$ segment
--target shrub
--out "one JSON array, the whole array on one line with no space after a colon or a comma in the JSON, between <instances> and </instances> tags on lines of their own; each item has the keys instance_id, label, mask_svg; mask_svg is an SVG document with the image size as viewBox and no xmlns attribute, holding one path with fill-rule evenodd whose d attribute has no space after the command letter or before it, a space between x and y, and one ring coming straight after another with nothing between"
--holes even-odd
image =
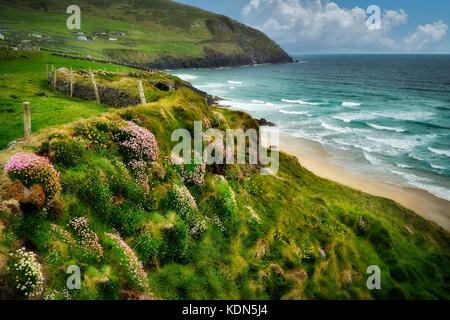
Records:
<instances>
[{"instance_id":1,"label":"shrub","mask_svg":"<svg viewBox=\"0 0 450 320\"><path fill-rule=\"evenodd\" d=\"M78 245L82 255L82 258L88 261L100 261L103 256L103 250L100 244L99 245L97 234L90 229L87 219L84 217L78 217L71 220L69 224L74 231L77 237L78 241Z\"/></svg>"},{"instance_id":2,"label":"shrub","mask_svg":"<svg viewBox=\"0 0 450 320\"><path fill-rule=\"evenodd\" d=\"M53 142L50 146L50 150L54 152L53 159L54 163L62 165L66 167L72 167L80 164L85 151L84 145L80 142L73 140L61 140Z\"/></svg>"},{"instance_id":3,"label":"shrub","mask_svg":"<svg viewBox=\"0 0 450 320\"><path fill-rule=\"evenodd\" d=\"M217 192L218 198L222 206L223 212L226 217L234 217L237 213L237 205L234 192L229 185L226 179L222 176L216 175L215 180L217 188Z\"/></svg>"},{"instance_id":4,"label":"shrub","mask_svg":"<svg viewBox=\"0 0 450 320\"><path fill-rule=\"evenodd\" d=\"M182 262L185 260L186 256L188 236L188 231L186 225L181 221L176 223L172 226L162 229L162 237L163 241L160 250L160 258L164 263L175 262Z\"/></svg>"},{"instance_id":5,"label":"shrub","mask_svg":"<svg viewBox=\"0 0 450 320\"><path fill-rule=\"evenodd\" d=\"M244 182L245 189L251 194L255 196L257 196L261 195L261 192L257 185L249 178L247 178Z\"/></svg>"},{"instance_id":6,"label":"shrub","mask_svg":"<svg viewBox=\"0 0 450 320\"><path fill-rule=\"evenodd\" d=\"M150 229L143 232L136 237L133 242L133 246L142 261L147 262L153 262L157 257L159 244L157 240L154 236Z\"/></svg>"},{"instance_id":7,"label":"shrub","mask_svg":"<svg viewBox=\"0 0 450 320\"><path fill-rule=\"evenodd\" d=\"M24 247L16 251L15 254L11 254L11 258L9 262L9 266L11 273L13 285L18 294L29 298L38 296L42 293L43 289L44 276L43 275L41 266L37 259L37 256L32 252L27 252Z\"/></svg>"},{"instance_id":8,"label":"shrub","mask_svg":"<svg viewBox=\"0 0 450 320\"><path fill-rule=\"evenodd\" d=\"M197 212L197 206L195 200L187 188L183 185L174 185L168 194L169 204L171 208L184 217L185 217Z\"/></svg>"},{"instance_id":9,"label":"shrub","mask_svg":"<svg viewBox=\"0 0 450 320\"><path fill-rule=\"evenodd\" d=\"M106 148L110 144L111 140L109 133L101 130L99 130L104 128L101 125L97 126L97 121L95 121L91 123L86 123L83 131L83 135L89 140L89 143L99 148Z\"/></svg>"},{"instance_id":10,"label":"shrub","mask_svg":"<svg viewBox=\"0 0 450 320\"><path fill-rule=\"evenodd\" d=\"M126 126L120 127L115 137L119 145L121 152L128 162L132 160L143 161L155 161L159 156L159 148L155 136L148 130L139 126L132 122L126 122Z\"/></svg>"},{"instance_id":11,"label":"shrub","mask_svg":"<svg viewBox=\"0 0 450 320\"><path fill-rule=\"evenodd\" d=\"M172 154L171 157L171 162L177 172L180 179L183 184L188 185L192 185L200 187L204 186L205 182L204 183L205 177L206 165L205 161L200 164L191 163L193 164L184 164L184 160L176 155Z\"/></svg>"},{"instance_id":12,"label":"shrub","mask_svg":"<svg viewBox=\"0 0 450 320\"><path fill-rule=\"evenodd\" d=\"M225 127L226 125L226 121L224 115L216 111L213 111L212 114L212 124L216 127Z\"/></svg>"},{"instance_id":13,"label":"shrub","mask_svg":"<svg viewBox=\"0 0 450 320\"><path fill-rule=\"evenodd\" d=\"M109 233L105 233L105 237L108 244L112 247L113 253L118 261L124 272L128 280L136 290L143 291L147 291L148 289L147 275L144 269L142 264L137 257L131 248L124 242L120 236Z\"/></svg>"},{"instance_id":14,"label":"shrub","mask_svg":"<svg viewBox=\"0 0 450 320\"><path fill-rule=\"evenodd\" d=\"M23 185L29 188L36 184L41 185L44 190L45 196L44 204L49 205L53 202L56 195L61 189L59 173L55 170L52 164L45 158L31 154L17 153L10 160L6 166L4 171L13 181L18 180L23 183Z\"/></svg>"}]
</instances>

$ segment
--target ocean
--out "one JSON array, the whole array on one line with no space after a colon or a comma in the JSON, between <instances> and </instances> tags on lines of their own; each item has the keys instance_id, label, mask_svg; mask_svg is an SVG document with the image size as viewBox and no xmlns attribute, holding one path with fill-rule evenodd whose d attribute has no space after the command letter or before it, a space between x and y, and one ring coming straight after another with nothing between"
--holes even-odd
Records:
<instances>
[{"instance_id":1,"label":"ocean","mask_svg":"<svg viewBox=\"0 0 450 320\"><path fill-rule=\"evenodd\" d=\"M439 197L450 201L450 55L303 55L293 57L299 61L291 64L266 65L200 70L169 71L202 90L225 99L220 104L245 111L257 118L264 118L276 124L282 133L319 142L332 157L333 161L353 173L368 175L392 184L413 187L425 190Z\"/></svg>"}]
</instances>

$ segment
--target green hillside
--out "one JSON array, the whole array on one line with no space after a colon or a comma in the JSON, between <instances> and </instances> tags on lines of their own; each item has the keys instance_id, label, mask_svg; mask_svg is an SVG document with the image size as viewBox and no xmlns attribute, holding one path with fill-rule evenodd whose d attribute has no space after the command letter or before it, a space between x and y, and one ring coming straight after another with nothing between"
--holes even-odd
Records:
<instances>
[{"instance_id":1,"label":"green hillside","mask_svg":"<svg viewBox=\"0 0 450 320\"><path fill-rule=\"evenodd\" d=\"M448 232L390 200L369 195L316 176L302 167L297 158L281 153L278 175L261 176L257 167L249 165L206 165L204 177L201 166L183 165L170 159L172 130L185 128L192 133L194 120L220 128L259 128L257 122L245 113L206 105L203 97L186 88L163 91L147 85L145 91L154 97L152 102L132 107L116 109L54 91L45 78L45 65L49 63L61 67L74 68L81 75L88 67L114 72L119 67L51 56L9 52L0 55L2 143L21 137L21 102L31 98L33 135L0 154L0 298L41 299L439 299L450 299L450 237ZM115 85L123 77L126 91L136 73L111 74L98 71L99 83ZM81 290L67 290L67 267L79 265L82 275ZM381 290L368 290L366 268L377 264L381 270ZM153 75L144 73L135 78L146 82ZM159 73L160 79L173 80L170 75ZM141 143L128 143L132 137Z\"/></svg>"},{"instance_id":2,"label":"green hillside","mask_svg":"<svg viewBox=\"0 0 450 320\"><path fill-rule=\"evenodd\" d=\"M119 62L125 64L156 68L210 67L233 66L258 63L287 62L291 61L290 57L276 44L262 33L226 17L168 0L116 1L105 1L83 0L76 2L81 10L81 30L68 30L66 26L66 8L73 3L69 1L43 0L37 1L22 0L16 1L1 0L0 5L0 27L6 28L4 43L17 44L29 40L25 45L38 44L45 49L71 56ZM89 41L78 41L79 36L86 37ZM82 36L74 33L77 31L85 32ZM106 32L98 35L97 31ZM42 37L32 36L38 34Z\"/></svg>"}]
</instances>

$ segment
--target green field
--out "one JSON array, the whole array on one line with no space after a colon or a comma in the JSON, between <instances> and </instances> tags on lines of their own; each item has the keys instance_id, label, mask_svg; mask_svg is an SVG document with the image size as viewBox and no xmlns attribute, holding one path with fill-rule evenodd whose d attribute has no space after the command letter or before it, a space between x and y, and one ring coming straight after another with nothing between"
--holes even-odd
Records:
<instances>
[{"instance_id":1,"label":"green field","mask_svg":"<svg viewBox=\"0 0 450 320\"><path fill-rule=\"evenodd\" d=\"M201 58L205 56L204 50L208 49L219 54L229 55L244 54L247 50L235 39L242 38L252 45L261 47L261 50L281 50L264 35L251 32L227 18L196 8L165 0L152 0L136 2L132 5L128 1L105 2L83 0L78 3L81 9L81 30L68 30L66 26L66 9L71 3L64 1L42 0L38 2L24 0L11 3L4 0L0 2L0 27L5 27L11 30L4 34L6 43L19 43L23 40L30 40L43 48L77 56L105 60L116 60L120 58L130 63L148 63L162 57L181 59ZM74 31L83 31L93 41L79 41ZM110 41L109 37L115 32L125 32L126 36L116 36L118 41ZM108 36L98 36L93 33L99 30L108 32ZM38 33L42 35L41 39L31 37L29 33ZM239 32L248 32L242 36ZM123 50L128 51L124 55Z\"/></svg>"},{"instance_id":2,"label":"green field","mask_svg":"<svg viewBox=\"0 0 450 320\"><path fill-rule=\"evenodd\" d=\"M57 68L65 67L70 69L71 65L74 70L83 69L105 69L114 72L118 69L128 71L133 69L111 64L103 64L78 60L70 60L58 57L43 52L39 55L32 55L26 59L14 59L3 61L0 65L0 122L4 124L0 128L0 149L5 148L8 143L16 139L23 138L23 119L22 102L30 102L33 121L32 132L35 132L42 128L71 122L81 118L95 116L107 111L110 107L105 105L97 106L95 102L82 102L77 98L70 99L49 87L46 81L46 65L53 65Z\"/></svg>"},{"instance_id":3,"label":"green field","mask_svg":"<svg viewBox=\"0 0 450 320\"><path fill-rule=\"evenodd\" d=\"M106 68L114 72L114 65L99 65L45 55L39 57L17 58L0 63L1 88L0 99L2 123L0 135L2 145L22 135L21 101L31 101L33 134L30 139L0 153L0 182L1 200L9 200L12 181L2 172L6 164L16 152L39 154L48 158L60 173L62 189L51 206L45 210L30 206L23 206L24 215L18 215L9 209L0 210L0 284L4 289L0 294L7 298L26 298L11 287L17 274L7 269L9 254L22 246L36 254L45 274L44 297L55 299L123 299L151 296L156 299L449 299L450 234L441 228L390 200L372 196L316 176L302 167L296 158L280 153L280 169L276 176L263 176L250 165L221 165L207 166L204 186L187 185L198 208L193 216L187 215L171 193L175 185L182 185L180 174L167 160L174 145L170 138L173 130L180 128L193 129L193 121L207 119L218 128L258 128L257 122L245 113L205 106L203 98L187 89L182 89L149 104L123 109L113 109L53 92L45 83L45 64L78 68ZM131 121L154 134L161 153L155 162L146 161L148 182L142 184L116 139L118 129L125 121ZM118 234L142 264L147 276L148 289L143 289L131 275L130 269L120 263L123 253L105 233ZM89 232L96 235L103 252L100 260L87 260L79 235L69 224L75 217L85 217L89 222ZM66 291L66 269L68 265L80 265L83 277L81 290ZM377 264L382 270L380 290L368 290L366 268ZM194 232L193 226L200 221L206 221L206 231ZM220 121L217 113L222 114L226 121ZM49 97L35 96L42 91Z\"/></svg>"}]
</instances>

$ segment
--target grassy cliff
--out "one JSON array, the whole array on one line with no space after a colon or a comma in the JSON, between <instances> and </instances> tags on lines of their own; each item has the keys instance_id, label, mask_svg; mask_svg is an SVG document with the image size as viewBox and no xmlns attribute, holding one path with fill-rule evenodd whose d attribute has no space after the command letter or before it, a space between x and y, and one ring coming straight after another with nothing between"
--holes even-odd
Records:
<instances>
[{"instance_id":1,"label":"grassy cliff","mask_svg":"<svg viewBox=\"0 0 450 320\"><path fill-rule=\"evenodd\" d=\"M6 140L19 138L21 130L21 101L32 99L33 128L37 129L30 138L0 153L1 178L0 243L0 295L4 298L24 298L31 288L15 289L15 277L22 271L13 265L23 254L18 249L33 253L30 265L38 266L33 283L39 282L36 298L63 299L393 299L449 299L450 238L448 232L390 200L369 195L316 176L302 167L297 158L280 153L280 169L276 176L262 176L254 165L206 165L204 177L201 167L177 164L169 157L172 147L171 132L182 127L192 132L194 120L220 128L258 128L257 122L245 113L207 106L201 96L185 87L163 93L154 87L155 100L147 104L118 109L55 92L45 79L45 63L51 63L80 70L90 67L83 62L43 55L15 59L1 65L2 84L0 109L6 129L0 135L4 147ZM17 162L33 159L41 175L15 173L3 174L6 164L18 153L24 153ZM67 267L79 265L82 275L81 290L66 289ZM368 290L366 269L371 265L379 265L381 272L381 290ZM136 145L124 143L142 136L149 138ZM57 180L55 189L38 187ZM11 194L20 199L22 205L11 199ZM117 66L105 65L110 72ZM19 82L27 84L19 89ZM32 191L24 194L24 187Z\"/></svg>"},{"instance_id":2,"label":"grassy cliff","mask_svg":"<svg viewBox=\"0 0 450 320\"><path fill-rule=\"evenodd\" d=\"M176 68L233 66L260 63L290 62L291 58L274 42L261 32L242 24L227 17L168 0L112 1L81 0L76 3L81 8L81 30L68 30L66 26L66 8L73 3L69 1L41 0L37 1L22 0L16 1L1 0L0 5L0 27L6 27L11 30L5 33L5 38L12 43L29 40L33 43L39 43L42 48L77 57L114 61L126 64L152 68ZM89 41L80 41L74 31L82 31ZM39 38L33 37L33 33L41 35ZM105 34L94 33L102 30Z\"/></svg>"}]
</instances>

